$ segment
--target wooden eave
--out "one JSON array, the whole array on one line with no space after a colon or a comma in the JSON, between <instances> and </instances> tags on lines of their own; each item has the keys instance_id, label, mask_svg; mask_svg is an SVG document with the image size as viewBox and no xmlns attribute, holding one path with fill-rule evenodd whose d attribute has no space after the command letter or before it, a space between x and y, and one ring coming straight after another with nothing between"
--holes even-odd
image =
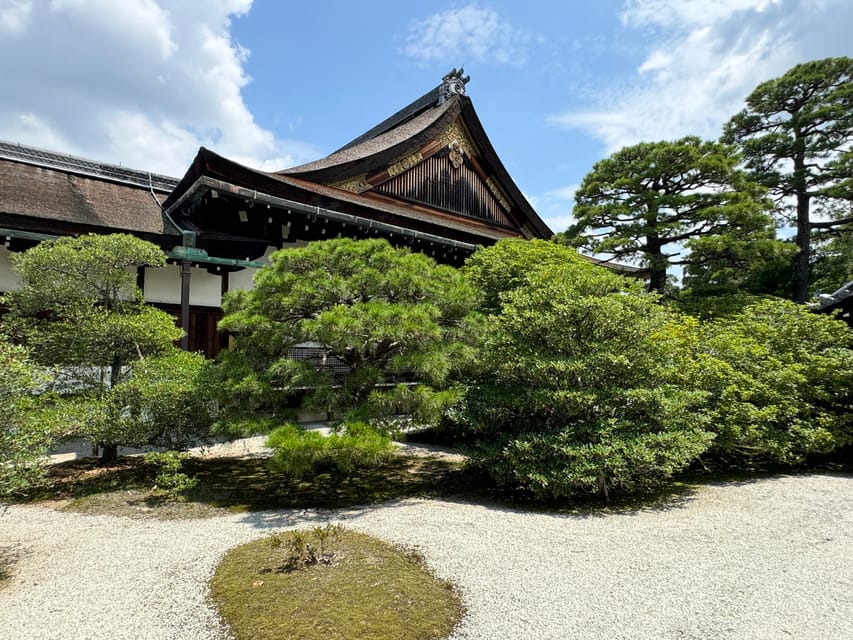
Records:
<instances>
[{"instance_id":1,"label":"wooden eave","mask_svg":"<svg viewBox=\"0 0 853 640\"><path fill-rule=\"evenodd\" d=\"M24 215L13 214L0 211L0 227L22 231L60 236L75 236L87 234L127 233L156 244L161 247L167 249L180 242L180 234L169 225L169 229L161 233L149 232L103 225L83 223Z\"/></svg>"},{"instance_id":2,"label":"wooden eave","mask_svg":"<svg viewBox=\"0 0 853 640\"><path fill-rule=\"evenodd\" d=\"M500 239L519 236L518 231L483 221L401 202L375 194L369 197L288 175L258 171L230 160L202 147L184 177L162 205L169 214L175 214L213 189L223 189L232 195L248 200L264 195L316 207L319 215L322 209L329 209L472 244L490 244Z\"/></svg>"}]
</instances>

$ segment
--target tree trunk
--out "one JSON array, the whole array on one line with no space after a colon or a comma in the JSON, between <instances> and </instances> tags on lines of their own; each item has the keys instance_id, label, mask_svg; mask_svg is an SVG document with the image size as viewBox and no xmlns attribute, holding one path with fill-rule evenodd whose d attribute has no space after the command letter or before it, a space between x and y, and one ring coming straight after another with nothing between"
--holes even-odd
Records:
<instances>
[{"instance_id":1,"label":"tree trunk","mask_svg":"<svg viewBox=\"0 0 853 640\"><path fill-rule=\"evenodd\" d=\"M661 269L652 267L650 271L649 291L656 292L663 295L667 279L666 269Z\"/></svg>"},{"instance_id":2,"label":"tree trunk","mask_svg":"<svg viewBox=\"0 0 853 640\"><path fill-rule=\"evenodd\" d=\"M122 363L120 355L114 353L110 368L110 389L116 386L119 382L122 367ZM101 451L100 463L105 464L117 461L117 453L118 445L114 444L108 444L100 443Z\"/></svg>"},{"instance_id":3,"label":"tree trunk","mask_svg":"<svg viewBox=\"0 0 853 640\"><path fill-rule=\"evenodd\" d=\"M117 460L117 453L118 445L112 444L101 444L101 451L100 464L106 464L114 462Z\"/></svg>"},{"instance_id":4,"label":"tree trunk","mask_svg":"<svg viewBox=\"0 0 853 640\"><path fill-rule=\"evenodd\" d=\"M804 142L801 138L799 132L795 132L795 142L798 146L794 159L794 179L793 184L796 197L797 228L796 239L796 244L799 250L796 259L795 268L796 282L794 294L794 302L805 303L809 297L810 246L811 226L809 217L810 213L810 197L807 191L806 178Z\"/></svg>"},{"instance_id":5,"label":"tree trunk","mask_svg":"<svg viewBox=\"0 0 853 640\"><path fill-rule=\"evenodd\" d=\"M599 484L599 490L600 494L604 497L606 502L609 502L609 490L606 479L603 473L600 473L598 478Z\"/></svg>"},{"instance_id":6,"label":"tree trunk","mask_svg":"<svg viewBox=\"0 0 853 640\"><path fill-rule=\"evenodd\" d=\"M118 384L121 372L122 364L121 358L119 354L114 354L111 364L110 369L110 390Z\"/></svg>"},{"instance_id":7,"label":"tree trunk","mask_svg":"<svg viewBox=\"0 0 853 640\"><path fill-rule=\"evenodd\" d=\"M799 249L795 264L796 284L794 294L794 302L804 303L809 299L810 259L810 245L811 227L809 217L809 199L807 195L797 195L797 223L796 244Z\"/></svg>"},{"instance_id":8,"label":"tree trunk","mask_svg":"<svg viewBox=\"0 0 853 640\"><path fill-rule=\"evenodd\" d=\"M655 292L663 294L667 279L667 269L668 263L662 251L660 240L656 235L647 235L646 240L646 254L650 276L649 281L649 291Z\"/></svg>"}]
</instances>

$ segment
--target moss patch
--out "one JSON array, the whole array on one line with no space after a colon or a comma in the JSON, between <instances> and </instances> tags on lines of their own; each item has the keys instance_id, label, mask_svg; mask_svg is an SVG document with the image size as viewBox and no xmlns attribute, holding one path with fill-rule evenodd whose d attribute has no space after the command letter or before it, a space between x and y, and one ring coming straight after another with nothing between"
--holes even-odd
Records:
<instances>
[{"instance_id":1,"label":"moss patch","mask_svg":"<svg viewBox=\"0 0 853 640\"><path fill-rule=\"evenodd\" d=\"M293 552L293 536L300 536L316 549L320 548L318 528L310 532L289 532L236 547L226 554L211 581L211 593L222 617L238 640L351 640L369 638L376 640L429 640L447 637L462 616L463 606L450 584L433 576L417 553L408 552L366 535L345 529L336 529L336 534L323 543L324 553L332 558L329 565L321 562L294 569L288 560Z\"/></svg>"}]
</instances>

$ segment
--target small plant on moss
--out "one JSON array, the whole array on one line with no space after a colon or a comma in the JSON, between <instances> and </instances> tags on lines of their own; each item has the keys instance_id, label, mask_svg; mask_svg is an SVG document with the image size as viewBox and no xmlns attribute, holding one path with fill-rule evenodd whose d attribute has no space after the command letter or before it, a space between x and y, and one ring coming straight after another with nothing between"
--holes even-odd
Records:
<instances>
[{"instance_id":1,"label":"small plant on moss","mask_svg":"<svg viewBox=\"0 0 853 640\"><path fill-rule=\"evenodd\" d=\"M283 563L274 569L262 568L259 573L269 573L273 571L277 573L288 573L320 564L331 565L337 556L331 549L330 545L336 542L342 529L339 525L333 525L329 524L324 527L317 527L310 531L294 531L289 533L284 537L274 536L268 540L270 545L273 549L284 549L285 559Z\"/></svg>"},{"instance_id":2,"label":"small plant on moss","mask_svg":"<svg viewBox=\"0 0 853 640\"><path fill-rule=\"evenodd\" d=\"M426 559L421 550L417 546L404 544L397 544L394 548L408 561L418 566L426 566Z\"/></svg>"},{"instance_id":3,"label":"small plant on moss","mask_svg":"<svg viewBox=\"0 0 853 640\"><path fill-rule=\"evenodd\" d=\"M320 552L321 556L327 554L327 544L336 542L343 529L342 525L334 524L328 524L323 527L315 527L312 531L320 546Z\"/></svg>"},{"instance_id":4,"label":"small plant on moss","mask_svg":"<svg viewBox=\"0 0 853 640\"><path fill-rule=\"evenodd\" d=\"M147 453L144 457L145 463L158 466L158 470L154 480L154 490L161 490L172 496L176 496L195 487L198 483L198 479L190 476L180 471L183 461L189 458L188 454L175 451Z\"/></svg>"}]
</instances>

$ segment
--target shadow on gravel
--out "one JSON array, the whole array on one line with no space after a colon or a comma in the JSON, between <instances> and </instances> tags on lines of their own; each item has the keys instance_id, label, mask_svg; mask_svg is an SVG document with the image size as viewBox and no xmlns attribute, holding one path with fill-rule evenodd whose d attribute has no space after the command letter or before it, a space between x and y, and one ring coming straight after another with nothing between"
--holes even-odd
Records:
<instances>
[{"instance_id":1,"label":"shadow on gravel","mask_svg":"<svg viewBox=\"0 0 853 640\"><path fill-rule=\"evenodd\" d=\"M657 491L628 497L615 492L608 503L597 497L542 504L529 494L498 489L486 474L465 467L461 462L440 458L401 456L372 469L358 469L346 474L332 468L295 478L272 471L264 458L189 458L181 470L199 481L196 487L177 496L153 489L156 468L137 457L125 457L106 467L91 458L52 466L49 471L50 486L32 500L64 500L66 509L85 513L168 519L204 518L233 513L247 513L246 521L259 528L284 528L313 517L323 523L333 510L338 521L374 508L391 508L409 498L430 498L478 505L486 509L518 513L531 512L571 518L598 518L616 515L625 516L652 511L666 512L685 508L695 501L704 486L740 486L771 478L820 473L850 477L853 465L829 462L798 471L771 469L746 469L740 472L712 472L703 468L688 470Z\"/></svg>"},{"instance_id":2,"label":"shadow on gravel","mask_svg":"<svg viewBox=\"0 0 853 640\"><path fill-rule=\"evenodd\" d=\"M9 582L13 574L15 565L28 551L20 544L14 544L9 546L0 546L0 591Z\"/></svg>"},{"instance_id":3,"label":"shadow on gravel","mask_svg":"<svg viewBox=\"0 0 853 640\"><path fill-rule=\"evenodd\" d=\"M544 503L524 494L501 491L482 477L469 471L467 476L463 473L459 478L467 481L463 487L455 484L452 491L433 491L427 494L417 494L368 503L333 506L296 512L275 510L247 513L240 521L258 529L270 530L319 525L329 522L345 522L378 509L386 510L407 507L409 498L428 498L468 506L475 506L489 511L510 514L537 514L569 519L605 518L611 516L629 516L651 511L667 512L688 507L697 497L700 489L691 485L674 483L659 491L641 496L619 497L608 503L594 498L570 503Z\"/></svg>"},{"instance_id":4,"label":"shadow on gravel","mask_svg":"<svg viewBox=\"0 0 853 640\"><path fill-rule=\"evenodd\" d=\"M115 463L104 466L92 458L55 465L49 469L50 486L30 500L64 500L68 510L134 517L183 518L211 517L232 512L250 512L274 510L343 509L418 496L476 495L477 479L463 469L460 463L433 458L400 456L373 469L359 469L347 474L329 468L296 479L270 470L266 460L254 458L192 458L184 462L181 471L198 480L197 487L176 496L154 489L155 467L138 458L121 458Z\"/></svg>"}]
</instances>

